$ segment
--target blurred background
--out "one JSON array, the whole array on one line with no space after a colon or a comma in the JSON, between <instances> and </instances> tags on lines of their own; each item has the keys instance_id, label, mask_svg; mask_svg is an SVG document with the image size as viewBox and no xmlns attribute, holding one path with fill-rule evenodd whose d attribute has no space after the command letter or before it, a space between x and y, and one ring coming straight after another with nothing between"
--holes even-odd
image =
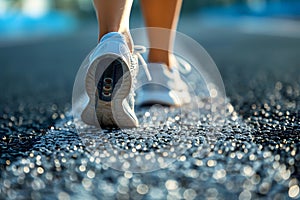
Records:
<instances>
[{"instance_id":1,"label":"blurred background","mask_svg":"<svg viewBox=\"0 0 300 200\"><path fill-rule=\"evenodd\" d=\"M0 80L0 90L6 92L0 96L0 101L4 106L8 102L23 101L27 98L31 101L42 102L46 100L62 104L70 102L73 83L77 71L84 58L97 43L97 37L98 29L95 14L91 0L0 0L0 63L1 67ZM249 83L245 79L256 76L263 68L267 74L268 70L280 72L289 68L294 72L299 67L300 11L300 1L295 0L184 0L181 18L179 24L179 31L185 33L199 42L210 54L218 66L224 80L227 92L231 94L232 88L235 88L234 92L242 95L242 91L249 89ZM142 15L139 8L139 1L134 1L131 20L131 28L143 27ZM245 77L242 83L240 78L235 79L234 76Z\"/></svg>"},{"instance_id":2,"label":"blurred background","mask_svg":"<svg viewBox=\"0 0 300 200\"><path fill-rule=\"evenodd\" d=\"M92 0L0 0L0 32L1 40L6 40L7 38L26 37L34 37L44 35L50 35L64 33L76 30L82 22L86 22L88 20L95 20L95 16L93 7ZM276 18L292 19L296 20L300 18L300 2L297 0L194 0L192 1L184 1L182 12L183 16L189 15L208 16L234 18L249 16L253 17ZM140 16L139 6L139 2L135 1L132 12L134 16Z\"/></svg>"}]
</instances>

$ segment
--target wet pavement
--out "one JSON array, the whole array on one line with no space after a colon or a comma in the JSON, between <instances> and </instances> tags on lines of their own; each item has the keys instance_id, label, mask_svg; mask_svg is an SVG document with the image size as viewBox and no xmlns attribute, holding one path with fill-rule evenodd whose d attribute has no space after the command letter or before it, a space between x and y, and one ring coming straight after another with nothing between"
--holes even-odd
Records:
<instances>
[{"instance_id":1,"label":"wet pavement","mask_svg":"<svg viewBox=\"0 0 300 200\"><path fill-rule=\"evenodd\" d=\"M211 124L208 117L193 118L189 121L182 124L181 130L194 136L187 142L187 151L175 151L175 161L159 170L143 173L133 173L127 170L129 166L122 166L125 172L110 168L104 161L105 151L92 151L76 131L70 115L72 87L76 72L81 62L93 46L96 38L96 28L87 25L82 30L72 35L34 41L0 47L1 74L0 143L1 158L0 163L0 199L184 199L296 199L300 197L300 143L299 139L300 133L300 38L283 37L243 33L229 28L209 26L194 32L187 28L183 31L201 43L209 53L216 63L222 76L229 101L226 106L225 122ZM105 139L132 153L163 149L165 144L174 139L172 127L159 127L153 137L153 142L149 143L130 136L130 132L124 133L113 131L102 135ZM217 130L215 140L208 140L207 135L213 126ZM146 111L138 110L141 117ZM172 121L176 115L167 119ZM93 135L93 142L97 142ZM154 107L153 114L157 113Z\"/></svg>"}]
</instances>

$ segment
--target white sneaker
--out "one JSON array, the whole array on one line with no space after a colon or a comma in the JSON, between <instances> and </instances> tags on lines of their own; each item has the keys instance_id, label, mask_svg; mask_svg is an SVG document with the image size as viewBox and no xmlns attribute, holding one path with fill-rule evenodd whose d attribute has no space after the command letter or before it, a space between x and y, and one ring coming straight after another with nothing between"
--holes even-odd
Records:
<instances>
[{"instance_id":1,"label":"white sneaker","mask_svg":"<svg viewBox=\"0 0 300 200\"><path fill-rule=\"evenodd\" d=\"M103 128L112 127L118 127L122 128L129 127L134 127L138 126L138 120L134 111L134 90L132 87L138 71L137 57L131 54L125 38L122 34L116 32L112 32L103 36L101 40L90 57L90 64L85 81L86 90L89 97L89 103L83 111L81 115L82 120L87 124L92 125L99 126Z\"/></svg>"},{"instance_id":2,"label":"white sneaker","mask_svg":"<svg viewBox=\"0 0 300 200\"><path fill-rule=\"evenodd\" d=\"M180 75L178 67L173 67L170 71L165 64L157 63L148 63L148 69L152 78L152 80L145 82L139 90L137 94L136 104L140 106L147 106L157 104L168 106L181 106L191 102L191 98L189 93L187 84L183 81Z\"/></svg>"}]
</instances>

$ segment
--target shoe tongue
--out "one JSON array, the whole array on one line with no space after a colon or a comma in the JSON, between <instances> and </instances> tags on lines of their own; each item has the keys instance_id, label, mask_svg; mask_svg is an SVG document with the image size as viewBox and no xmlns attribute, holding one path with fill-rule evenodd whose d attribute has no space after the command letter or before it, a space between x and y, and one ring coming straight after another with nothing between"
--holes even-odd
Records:
<instances>
[{"instance_id":1,"label":"shoe tongue","mask_svg":"<svg viewBox=\"0 0 300 200\"><path fill-rule=\"evenodd\" d=\"M150 70L153 71L164 71L168 70L168 69L167 65L166 65L162 63L149 63L148 65Z\"/></svg>"},{"instance_id":2,"label":"shoe tongue","mask_svg":"<svg viewBox=\"0 0 300 200\"><path fill-rule=\"evenodd\" d=\"M153 75L154 72L154 74L157 73L164 73L165 75L169 75L174 73L174 71L178 70L174 67L173 66L170 70L167 65L162 63L151 63L149 64L148 64L151 75Z\"/></svg>"}]
</instances>

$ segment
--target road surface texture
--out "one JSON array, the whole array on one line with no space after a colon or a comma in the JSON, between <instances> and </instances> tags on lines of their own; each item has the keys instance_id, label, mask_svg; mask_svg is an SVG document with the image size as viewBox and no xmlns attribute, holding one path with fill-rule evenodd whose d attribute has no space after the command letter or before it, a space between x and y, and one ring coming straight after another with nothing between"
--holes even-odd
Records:
<instances>
[{"instance_id":1,"label":"road surface texture","mask_svg":"<svg viewBox=\"0 0 300 200\"><path fill-rule=\"evenodd\" d=\"M167 199L283 199L300 198L300 118L300 37L295 36L250 32L244 31L234 24L221 26L190 19L182 19L179 29L199 42L208 52L216 63L222 76L229 101L226 106L227 112L225 122L219 130L219 137L205 145L205 135L209 128L202 119L192 119L188 125L181 128L188 133L192 131L194 138L187 150L176 156L176 160L163 169L145 173L135 173L116 170L107 166L101 156L104 152L92 153L75 130L70 115L72 88L76 73L82 61L95 44L97 36L96 24L92 23L85 24L78 32L58 37L51 37L20 41L17 43L3 42L0 47L1 81L0 92L0 199ZM149 144L128 135L116 132L112 133L107 132L114 144L133 152L143 148L148 151L161 148L172 138L172 130L162 128L155 136L155 141Z\"/></svg>"}]
</instances>

